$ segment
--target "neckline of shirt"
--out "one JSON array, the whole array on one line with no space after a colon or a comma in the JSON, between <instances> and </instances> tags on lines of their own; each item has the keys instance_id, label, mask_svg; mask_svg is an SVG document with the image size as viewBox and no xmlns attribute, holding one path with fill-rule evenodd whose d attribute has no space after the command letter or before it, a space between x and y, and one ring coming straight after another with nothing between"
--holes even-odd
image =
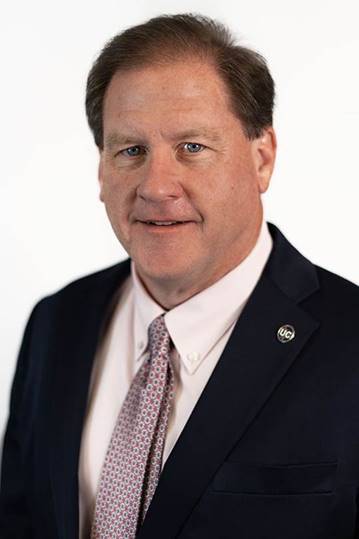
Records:
<instances>
[{"instance_id":1,"label":"neckline of shirt","mask_svg":"<svg viewBox=\"0 0 359 539\"><path fill-rule=\"evenodd\" d=\"M164 313L165 323L178 354L186 369L189 374L194 374L208 354L225 333L235 322L238 318L261 275L270 254L273 243L267 223L263 220L260 232L256 244L250 253L241 263L212 285L198 293L179 305L168 311L158 304L148 293L138 275L133 261L131 259L131 276L133 285L134 317L135 361L140 362L148 353L148 328L151 322L158 316Z\"/></svg>"}]
</instances>

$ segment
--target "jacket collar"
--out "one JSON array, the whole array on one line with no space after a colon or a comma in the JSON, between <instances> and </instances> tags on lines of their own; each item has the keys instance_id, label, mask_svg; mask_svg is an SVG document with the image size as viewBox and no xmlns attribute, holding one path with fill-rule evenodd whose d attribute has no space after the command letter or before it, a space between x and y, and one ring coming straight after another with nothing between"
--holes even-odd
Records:
<instances>
[{"instance_id":1,"label":"jacket collar","mask_svg":"<svg viewBox=\"0 0 359 539\"><path fill-rule=\"evenodd\" d=\"M275 283L281 290L286 295L295 302L299 303L316 291L319 287L319 283L316 271L314 265L306 258L292 245L275 225L268 223L269 228L273 241L273 247L272 252L265 269L265 275Z\"/></svg>"}]
</instances>

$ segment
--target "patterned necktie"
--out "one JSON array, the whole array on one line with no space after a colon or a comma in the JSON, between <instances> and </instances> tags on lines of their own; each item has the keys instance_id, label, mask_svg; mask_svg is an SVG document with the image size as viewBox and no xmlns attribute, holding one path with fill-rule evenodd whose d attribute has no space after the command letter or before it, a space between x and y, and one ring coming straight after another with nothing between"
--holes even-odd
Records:
<instances>
[{"instance_id":1,"label":"patterned necktie","mask_svg":"<svg viewBox=\"0 0 359 539\"><path fill-rule=\"evenodd\" d=\"M137 373L131 385L119 414L106 455L100 478L90 539L134 539L138 528L142 523L155 491L161 471L162 457L170 410L174 389L174 374L170 359L171 340L164 319L164 315L160 315L149 325L149 356Z\"/></svg>"}]
</instances>

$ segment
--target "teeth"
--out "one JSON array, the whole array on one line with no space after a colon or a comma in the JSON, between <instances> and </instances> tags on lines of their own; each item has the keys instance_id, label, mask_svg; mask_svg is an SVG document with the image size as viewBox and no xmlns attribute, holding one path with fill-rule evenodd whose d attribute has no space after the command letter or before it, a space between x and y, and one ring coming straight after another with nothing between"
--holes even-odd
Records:
<instances>
[{"instance_id":1,"label":"teeth","mask_svg":"<svg viewBox=\"0 0 359 539\"><path fill-rule=\"evenodd\" d=\"M158 226L167 225L175 224L179 223L176 221L160 222L159 222L147 221L147 224L151 224L160 225Z\"/></svg>"}]
</instances>

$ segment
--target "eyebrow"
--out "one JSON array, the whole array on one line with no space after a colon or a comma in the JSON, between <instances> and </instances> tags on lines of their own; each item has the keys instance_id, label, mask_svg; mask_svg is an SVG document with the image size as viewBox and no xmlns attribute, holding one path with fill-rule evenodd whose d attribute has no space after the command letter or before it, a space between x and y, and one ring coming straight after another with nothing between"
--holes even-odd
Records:
<instances>
[{"instance_id":1,"label":"eyebrow","mask_svg":"<svg viewBox=\"0 0 359 539\"><path fill-rule=\"evenodd\" d=\"M138 143L141 137L134 138L126 135L114 132L108 135L105 139L105 146L110 150L117 145Z\"/></svg>"},{"instance_id":2,"label":"eyebrow","mask_svg":"<svg viewBox=\"0 0 359 539\"><path fill-rule=\"evenodd\" d=\"M204 137L214 142L219 142L221 138L220 134L216 130L205 127L201 127L197 128L191 129L175 133L169 137L170 140L189 139L199 137ZM122 134L118 132L111 132L105 139L105 146L110 150L114 147L118 145L133 144L138 144L145 138L140 135L137 136L133 135L128 135Z\"/></svg>"},{"instance_id":3,"label":"eyebrow","mask_svg":"<svg viewBox=\"0 0 359 539\"><path fill-rule=\"evenodd\" d=\"M178 139L186 139L194 137L202 137L202 136L215 142L219 142L221 140L221 136L217 130L205 127L197 128L186 130L176 133L170 138L175 140Z\"/></svg>"}]
</instances>

